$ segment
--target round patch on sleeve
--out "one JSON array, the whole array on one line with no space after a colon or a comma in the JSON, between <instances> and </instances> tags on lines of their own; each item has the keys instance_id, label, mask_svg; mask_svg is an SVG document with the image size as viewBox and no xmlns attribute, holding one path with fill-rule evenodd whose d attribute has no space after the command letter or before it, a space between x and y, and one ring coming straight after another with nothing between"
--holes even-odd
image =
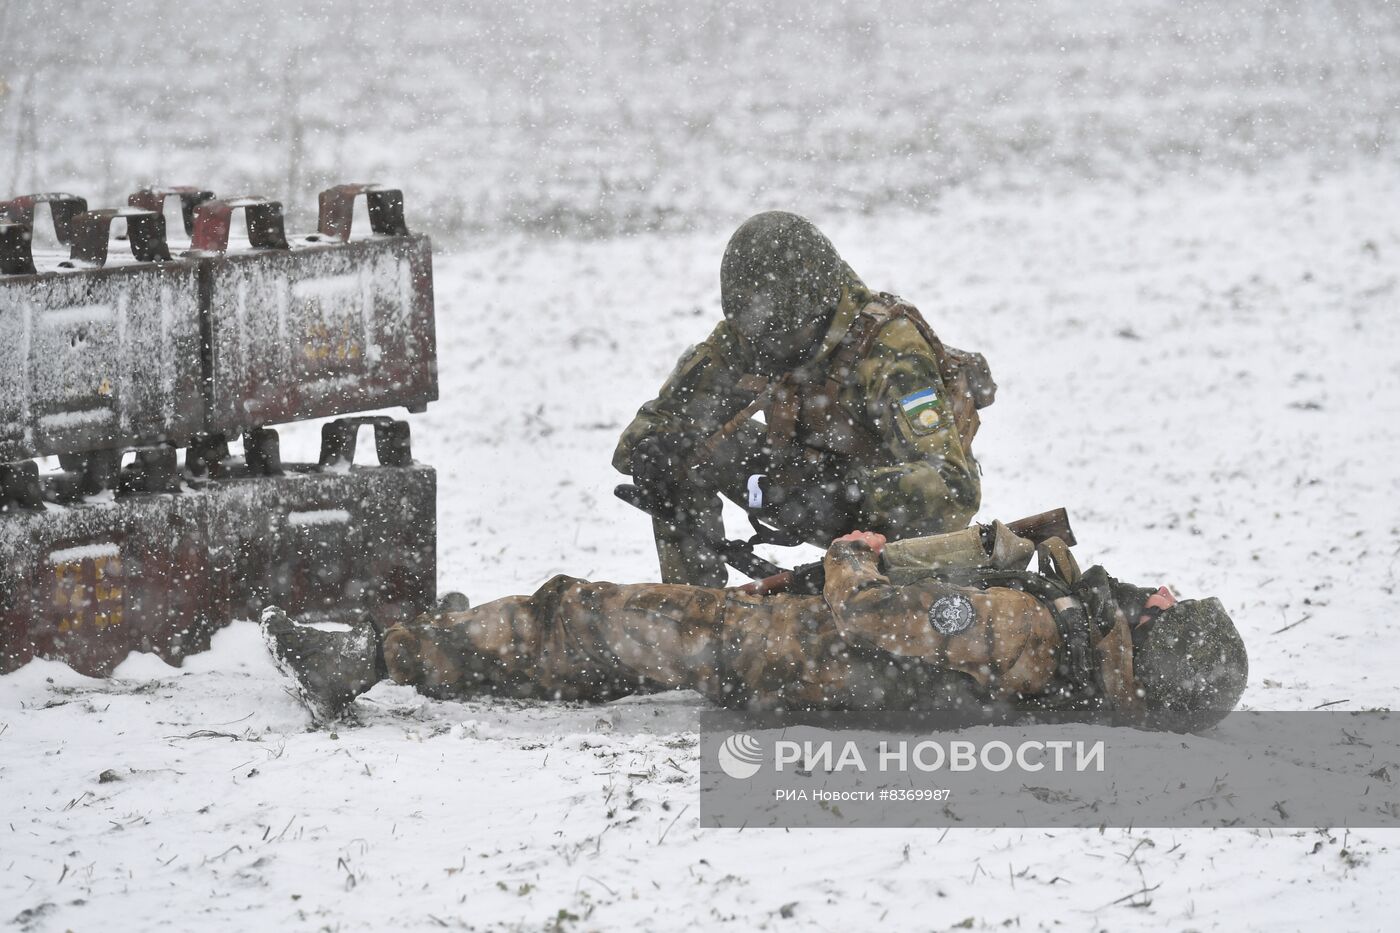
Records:
<instances>
[{"instance_id":1,"label":"round patch on sleeve","mask_svg":"<svg viewBox=\"0 0 1400 933\"><path fill-rule=\"evenodd\" d=\"M962 632L971 627L976 618L970 598L961 594L953 594L940 597L933 602L929 609L929 619L933 628L941 634L950 635Z\"/></svg>"}]
</instances>

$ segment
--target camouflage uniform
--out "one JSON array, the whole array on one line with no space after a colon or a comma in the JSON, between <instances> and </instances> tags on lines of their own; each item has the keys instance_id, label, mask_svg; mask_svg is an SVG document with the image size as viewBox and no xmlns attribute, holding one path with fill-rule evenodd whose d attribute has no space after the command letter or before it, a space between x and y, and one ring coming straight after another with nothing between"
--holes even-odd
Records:
<instances>
[{"instance_id":1,"label":"camouflage uniform","mask_svg":"<svg viewBox=\"0 0 1400 933\"><path fill-rule=\"evenodd\" d=\"M464 612L431 614L387 631L383 655L391 678L435 696L487 692L519 696L600 701L655 687L692 689L721 705L746 708L861 709L933 708L969 702L1054 707L1073 705L1082 686L1063 681L1065 643L1055 615L1041 599L1010 587L962 588L935 579L898 587L878 572L876 555L863 542L834 543L825 556L826 581L823 596L752 595L736 590L662 584L616 585L557 576L529 597L509 597ZM1091 643L1096 693L1110 710L1132 711L1138 702L1133 686L1132 645L1128 621L1121 612L1097 629Z\"/></svg>"},{"instance_id":2,"label":"camouflage uniform","mask_svg":"<svg viewBox=\"0 0 1400 933\"><path fill-rule=\"evenodd\" d=\"M623 434L612 459L617 470L630 473L634 449L644 438L669 433L708 438L768 390L766 425L747 419L706 453L709 483L686 492L679 505L689 513L700 540L723 538L719 501L710 488L746 505L748 476L766 473L775 486L797 496L808 495L839 504L820 521L784 522L780 504L760 516L818 546L858 527L896 539L964 528L980 505L979 469L969 449L978 419L964 380L949 384L949 359L972 360L975 356L933 345L893 296L875 295L849 273L832 322L813 358L774 383L753 375L753 354L729 321L721 322L707 339L686 352L656 398L644 404ZM717 586L726 581L723 565L712 559L698 568L674 526L657 520L655 530L664 581ZM861 337L866 352L853 354L852 343Z\"/></svg>"}]
</instances>

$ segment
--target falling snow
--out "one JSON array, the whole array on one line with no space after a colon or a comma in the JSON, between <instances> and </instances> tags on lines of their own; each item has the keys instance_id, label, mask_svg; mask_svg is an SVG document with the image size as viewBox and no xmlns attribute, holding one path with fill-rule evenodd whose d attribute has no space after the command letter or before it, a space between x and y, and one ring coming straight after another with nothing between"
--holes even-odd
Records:
<instances>
[{"instance_id":1,"label":"falling snow","mask_svg":"<svg viewBox=\"0 0 1400 933\"><path fill-rule=\"evenodd\" d=\"M1400 111L1400 9L1382 2L1197 4L738 3L338 3L216 5L45 2L0 4L0 191L70 190L106 207L144 183L192 183L284 199L292 230L311 229L316 191L338 181L377 180L404 188L409 226L434 237L440 400L412 419L415 459L438 469L438 584L481 601L531 589L558 572L626 582L656 575L647 520L612 498L611 447L632 413L718 317L718 260L729 232L750 212L784 207L814 218L867 283L909 299L948 343L985 353L1001 388L977 438L985 520L1068 507L1082 557L1129 579L1222 598L1252 655L1246 709L1392 708L1400 629L1392 608L1400 565L1400 226L1395 138ZM0 918L23 930L148 929L1386 929L1400 908L1393 830L736 831L699 828L696 694L670 693L597 706L492 701L438 702L386 683L358 701L362 727L312 733L249 622L238 622L178 669L138 652L102 681L42 659L0 679ZM284 458L316 460L319 424L283 429Z\"/></svg>"}]
</instances>

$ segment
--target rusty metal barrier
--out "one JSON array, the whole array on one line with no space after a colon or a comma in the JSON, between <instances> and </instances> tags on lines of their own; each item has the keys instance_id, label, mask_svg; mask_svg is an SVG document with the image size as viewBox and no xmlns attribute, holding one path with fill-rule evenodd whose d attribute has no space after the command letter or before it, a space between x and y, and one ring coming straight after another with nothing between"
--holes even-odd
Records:
<instances>
[{"instance_id":1,"label":"rusty metal barrier","mask_svg":"<svg viewBox=\"0 0 1400 933\"><path fill-rule=\"evenodd\" d=\"M413 462L408 424L386 417L344 418L325 424L318 464L282 464L275 424L401 405L418 412L437 396L430 243L405 227L401 192L380 186L346 185L322 193L317 234L287 238L279 203L262 198L219 199L203 188L148 188L131 195L127 209L94 211L72 194L31 195L0 203L0 673L38 656L63 659L83 673L105 675L132 650L150 651L174 663L206 646L216 629L274 603L307 620L347 620L368 613L384 625L410 618L434 603L436 478L433 469ZM162 211L168 198L178 197L191 251L171 258ZM34 252L36 208L47 203L61 251ZM379 465L355 464L358 434L372 426ZM372 228L365 237L350 238L354 203L364 196ZM41 475L34 458L57 454L61 472ZM230 458L229 440L242 434L244 457ZM241 209L247 238L229 239ZM125 239L111 236L118 220L126 223Z\"/></svg>"},{"instance_id":2,"label":"rusty metal barrier","mask_svg":"<svg viewBox=\"0 0 1400 933\"><path fill-rule=\"evenodd\" d=\"M204 427L198 270L193 262L172 260L166 247L162 215L134 208L117 211L87 211L83 198L48 193L0 203L0 279L0 462L164 442L182 444ZM66 254L33 255L32 243L36 203L49 204L58 242L69 247ZM110 226L119 218L127 224L130 248L109 256Z\"/></svg>"},{"instance_id":3,"label":"rusty metal barrier","mask_svg":"<svg viewBox=\"0 0 1400 933\"><path fill-rule=\"evenodd\" d=\"M198 261L206 314L210 360L208 431L232 437L255 427L400 405L417 412L437 398L436 354L430 244L425 236L410 234L404 224L402 194L396 189L347 184L322 193L318 233L287 239L280 203L257 197L208 200L194 208L192 255ZM368 198L371 236L350 240L350 219L355 196ZM243 210L248 245L230 247L230 233L236 211Z\"/></svg>"},{"instance_id":4,"label":"rusty metal barrier","mask_svg":"<svg viewBox=\"0 0 1400 933\"><path fill-rule=\"evenodd\" d=\"M129 206L162 213L167 199L173 197L180 201L184 234L192 239L194 226L194 211L198 205L214 198L214 192L194 186L171 186L169 187L147 187L131 194L128 199Z\"/></svg>"},{"instance_id":5,"label":"rusty metal barrier","mask_svg":"<svg viewBox=\"0 0 1400 933\"><path fill-rule=\"evenodd\" d=\"M207 647L213 633L236 618L255 618L264 606L275 603L305 621L348 621L369 615L384 626L412 618L435 601L435 470L412 462L407 423L373 418L380 465L354 466L354 433L367 418L326 424L319 464L231 465L220 479L188 480L180 494L151 491L133 482L112 497L32 510L14 510L0 517L0 672L12 670L36 656L62 659L85 675L106 675L132 650L151 652L172 663ZM135 463L121 472L128 477L141 472Z\"/></svg>"}]
</instances>

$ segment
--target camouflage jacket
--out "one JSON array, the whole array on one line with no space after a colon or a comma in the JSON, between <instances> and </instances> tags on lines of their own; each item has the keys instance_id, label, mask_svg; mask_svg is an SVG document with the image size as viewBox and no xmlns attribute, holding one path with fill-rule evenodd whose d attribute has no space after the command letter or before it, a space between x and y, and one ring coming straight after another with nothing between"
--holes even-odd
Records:
<instances>
[{"instance_id":1,"label":"camouflage jacket","mask_svg":"<svg viewBox=\"0 0 1400 933\"><path fill-rule=\"evenodd\" d=\"M858 492L858 527L898 538L939 533L965 527L980 506L980 471L971 453L969 432L960 437L937 351L908 318L882 319L892 300L876 296L856 281L845 287L832 323L815 357L786 378L799 395L795 438L799 453L818 465L816 472ZM633 448L642 439L662 432L677 432L696 439L708 438L755 399L768 383L750 374L752 354L728 322L721 322L706 340L686 351L656 398L644 404L622 434L612 461L620 472L629 473ZM843 360L842 346L862 315L877 317L877 332L862 359ZM766 419L771 428L776 418L770 405ZM833 388L836 411L828 404Z\"/></svg>"},{"instance_id":2,"label":"camouflage jacket","mask_svg":"<svg viewBox=\"0 0 1400 933\"><path fill-rule=\"evenodd\" d=\"M893 584L879 572L876 555L862 542L837 542L826 552L824 597L842 642L858 651L862 648L970 677L989 700L1052 708L1076 703L1080 698L1070 694L1077 688L1062 681L1064 638L1049 607L1031 594L1006 587L973 590L935 579L903 586ZM1137 712L1140 703L1133 678L1131 623L1116 609L1110 624L1090 637L1090 659L1108 708L1122 712Z\"/></svg>"},{"instance_id":3,"label":"camouflage jacket","mask_svg":"<svg viewBox=\"0 0 1400 933\"><path fill-rule=\"evenodd\" d=\"M702 677L695 687L726 706L762 709L949 709L965 705L1001 704L1018 709L1103 709L1132 714L1139 704L1132 678L1132 646L1128 621L1119 617L1107 633L1091 641L1095 700L1062 676L1065 646L1051 610L1038 597L1008 587L966 588L935 579L897 586L879 573L876 556L863 544L841 542L832 546L825 557L826 583L823 597L757 596L726 590L721 645L712 684Z\"/></svg>"}]
</instances>

